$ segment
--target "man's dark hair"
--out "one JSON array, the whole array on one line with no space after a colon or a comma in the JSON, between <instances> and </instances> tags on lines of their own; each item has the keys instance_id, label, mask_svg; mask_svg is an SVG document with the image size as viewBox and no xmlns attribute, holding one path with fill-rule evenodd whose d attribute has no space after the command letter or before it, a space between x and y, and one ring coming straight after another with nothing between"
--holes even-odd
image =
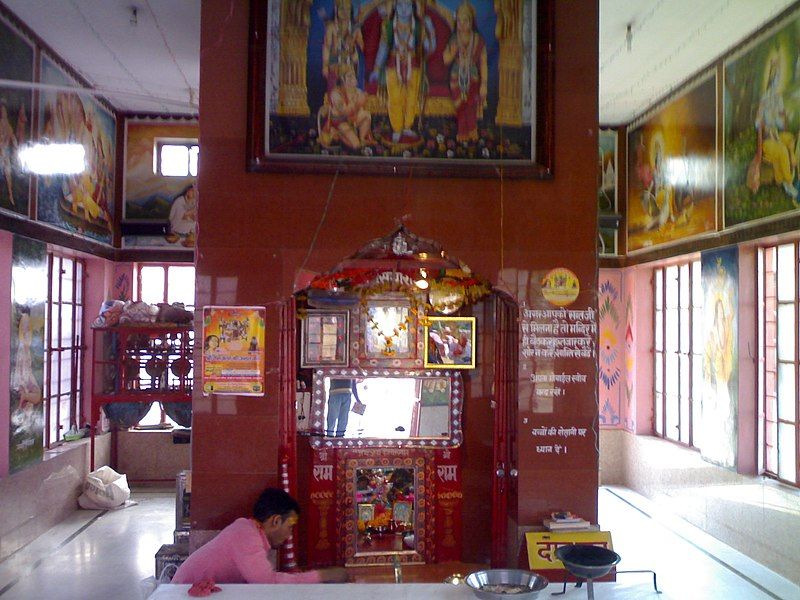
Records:
<instances>
[{"instance_id":1,"label":"man's dark hair","mask_svg":"<svg viewBox=\"0 0 800 600\"><path fill-rule=\"evenodd\" d=\"M262 523L274 515L279 515L284 520L289 516L291 512L300 513L300 507L297 501L291 496L283 490L276 488L266 488L259 497L253 508L253 517L258 521Z\"/></svg>"}]
</instances>

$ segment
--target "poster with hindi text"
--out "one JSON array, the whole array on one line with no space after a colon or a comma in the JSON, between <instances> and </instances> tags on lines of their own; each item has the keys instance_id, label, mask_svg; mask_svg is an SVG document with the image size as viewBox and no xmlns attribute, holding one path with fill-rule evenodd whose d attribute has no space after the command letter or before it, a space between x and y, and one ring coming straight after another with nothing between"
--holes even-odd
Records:
<instances>
[{"instance_id":1,"label":"poster with hindi text","mask_svg":"<svg viewBox=\"0 0 800 600\"><path fill-rule=\"evenodd\" d=\"M207 306L203 310L202 390L204 394L229 394L259 396L264 396L265 334L265 309L261 307L237 307Z\"/></svg>"}]
</instances>

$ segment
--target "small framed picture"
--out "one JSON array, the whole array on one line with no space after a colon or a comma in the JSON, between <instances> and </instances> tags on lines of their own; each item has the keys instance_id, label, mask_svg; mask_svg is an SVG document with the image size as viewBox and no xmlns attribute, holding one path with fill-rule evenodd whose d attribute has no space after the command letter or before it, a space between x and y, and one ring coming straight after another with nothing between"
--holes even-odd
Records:
<instances>
[{"instance_id":1,"label":"small framed picture","mask_svg":"<svg viewBox=\"0 0 800 600\"><path fill-rule=\"evenodd\" d=\"M441 367L460 369L475 369L475 354L476 322L475 317L428 317L424 333L426 342L425 346L424 367L429 368Z\"/></svg>"},{"instance_id":2,"label":"small framed picture","mask_svg":"<svg viewBox=\"0 0 800 600\"><path fill-rule=\"evenodd\" d=\"M413 507L411 502L407 501L397 501L393 503L392 512L393 520L402 523L411 523L413 519Z\"/></svg>"},{"instance_id":3,"label":"small framed picture","mask_svg":"<svg viewBox=\"0 0 800 600\"><path fill-rule=\"evenodd\" d=\"M302 340L301 367L348 366L349 311L308 311L302 326Z\"/></svg>"},{"instance_id":4,"label":"small framed picture","mask_svg":"<svg viewBox=\"0 0 800 600\"><path fill-rule=\"evenodd\" d=\"M374 519L374 505L370 503L358 503L358 521L366 523Z\"/></svg>"},{"instance_id":5,"label":"small framed picture","mask_svg":"<svg viewBox=\"0 0 800 600\"><path fill-rule=\"evenodd\" d=\"M416 348L416 333L417 321L411 309L411 305L407 301L393 300L374 300L367 303L363 321L364 339L364 357L378 359L413 358L417 357Z\"/></svg>"}]
</instances>

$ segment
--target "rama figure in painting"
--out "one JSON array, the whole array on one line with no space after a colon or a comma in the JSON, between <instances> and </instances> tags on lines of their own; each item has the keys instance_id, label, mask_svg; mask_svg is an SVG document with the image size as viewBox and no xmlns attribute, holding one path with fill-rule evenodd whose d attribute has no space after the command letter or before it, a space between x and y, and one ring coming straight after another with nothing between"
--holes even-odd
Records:
<instances>
[{"instance_id":1,"label":"rama figure in painting","mask_svg":"<svg viewBox=\"0 0 800 600\"><path fill-rule=\"evenodd\" d=\"M373 70L369 77L370 81L380 81L382 76L387 90L389 118L392 130L392 142L396 144L401 142L414 143L419 138L412 128L417 117L421 113L425 59L436 49L436 37L433 23L413 0L396 0L393 8L382 24L380 44Z\"/></svg>"},{"instance_id":2,"label":"rama figure in painting","mask_svg":"<svg viewBox=\"0 0 800 600\"><path fill-rule=\"evenodd\" d=\"M363 52L364 44L361 30L355 27L351 19L351 0L336 0L334 17L326 23L322 54L322 74L326 81L326 92L331 93L337 85L346 67L351 67L357 76L359 60L359 51Z\"/></svg>"},{"instance_id":3,"label":"rama figure in painting","mask_svg":"<svg viewBox=\"0 0 800 600\"><path fill-rule=\"evenodd\" d=\"M795 179L797 167L799 139L787 129L787 116L781 91L782 83L782 71L780 61L777 56L773 56L769 63L766 87L759 103L755 123L757 135L756 151L747 172L747 185L754 194L766 179L761 170L762 163L771 167L772 179L776 184L781 185L796 205L800 206Z\"/></svg>"},{"instance_id":4,"label":"rama figure in painting","mask_svg":"<svg viewBox=\"0 0 800 600\"><path fill-rule=\"evenodd\" d=\"M458 8L456 14L456 29L443 53L443 62L450 67L450 88L457 124L457 141L464 142L478 139L477 121L482 117L487 101L488 72L486 47L483 39L477 30L475 8L468 0L464 0Z\"/></svg>"}]
</instances>

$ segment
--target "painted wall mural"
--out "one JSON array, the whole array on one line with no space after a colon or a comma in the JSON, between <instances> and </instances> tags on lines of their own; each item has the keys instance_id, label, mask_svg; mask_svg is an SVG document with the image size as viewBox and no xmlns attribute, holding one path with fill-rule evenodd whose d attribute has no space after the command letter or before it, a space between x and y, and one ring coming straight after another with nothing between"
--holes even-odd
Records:
<instances>
[{"instance_id":1,"label":"painted wall mural","mask_svg":"<svg viewBox=\"0 0 800 600\"><path fill-rule=\"evenodd\" d=\"M30 125L32 106L32 90L0 87L0 208L28 216L31 178L22 168L17 157L17 150L30 139ZM0 18L0 78L19 81L33 81L34 61L34 50L31 44Z\"/></svg>"},{"instance_id":2,"label":"painted wall mural","mask_svg":"<svg viewBox=\"0 0 800 600\"><path fill-rule=\"evenodd\" d=\"M197 177L189 176L185 177L163 176L155 172L154 154L158 141L181 140L198 140L200 128L197 124L138 122L128 122L126 126L126 161L124 203L124 222L163 223L166 227L166 234L161 236L147 235L126 235L123 239L123 247L159 247L194 248L196 236L196 215L199 198L195 184Z\"/></svg>"},{"instance_id":3,"label":"painted wall mural","mask_svg":"<svg viewBox=\"0 0 800 600\"><path fill-rule=\"evenodd\" d=\"M599 277L598 306L599 330L598 376L599 380L599 417L601 426L619 426L621 422L621 407L622 391L625 385L624 372L622 338L624 334L622 314L622 271L609 271L601 270Z\"/></svg>"},{"instance_id":4,"label":"painted wall mural","mask_svg":"<svg viewBox=\"0 0 800 600\"><path fill-rule=\"evenodd\" d=\"M704 303L703 316L704 350L703 359L702 428L702 438L697 443L703 456L710 461L725 467L735 467L737 458L738 412L738 352L737 348L738 330L738 248L731 247L702 253L701 258Z\"/></svg>"},{"instance_id":5,"label":"painted wall mural","mask_svg":"<svg viewBox=\"0 0 800 600\"><path fill-rule=\"evenodd\" d=\"M38 182L37 219L67 231L74 232L111 245L114 222L114 181L116 134L116 118L93 98L87 94L42 90L40 94L39 107L40 137L59 143L77 143L84 147L86 168L81 174L40 176ZM43 57L41 63L41 82L47 84L76 86L70 77L50 60Z\"/></svg>"},{"instance_id":6,"label":"painted wall mural","mask_svg":"<svg viewBox=\"0 0 800 600\"><path fill-rule=\"evenodd\" d=\"M628 148L627 171L628 175L627 216L628 251L651 247L716 230L716 79L713 74L672 101L641 123L634 123L628 134Z\"/></svg>"},{"instance_id":7,"label":"painted wall mural","mask_svg":"<svg viewBox=\"0 0 800 600\"><path fill-rule=\"evenodd\" d=\"M724 137L725 227L794 210L800 207L798 177L798 130L800 126L800 65L795 63L800 47L800 15L796 14L744 52L724 64Z\"/></svg>"},{"instance_id":8,"label":"painted wall mural","mask_svg":"<svg viewBox=\"0 0 800 600\"><path fill-rule=\"evenodd\" d=\"M612 129L600 129L598 140L598 210L601 215L613 215L617 213L618 202L617 195L617 131ZM599 234L599 253L604 254L617 254L617 229L601 228Z\"/></svg>"},{"instance_id":9,"label":"painted wall mural","mask_svg":"<svg viewBox=\"0 0 800 600\"><path fill-rule=\"evenodd\" d=\"M635 387L636 376L635 369L636 364L635 355L635 341L634 334L635 328L633 295L627 292L625 296L624 327L624 392L621 404L621 417L624 429L632 433L636 431ZM629 284L632 280L631 275L626 275L623 282L626 290L633 289Z\"/></svg>"},{"instance_id":10,"label":"painted wall mural","mask_svg":"<svg viewBox=\"0 0 800 600\"><path fill-rule=\"evenodd\" d=\"M44 340L45 324L45 306L47 295L47 259L45 243L15 235L13 239L12 252L11 293L10 395L9 466L11 473L20 470L31 464L41 461L43 453L43 430L44 426L43 395Z\"/></svg>"}]
</instances>

